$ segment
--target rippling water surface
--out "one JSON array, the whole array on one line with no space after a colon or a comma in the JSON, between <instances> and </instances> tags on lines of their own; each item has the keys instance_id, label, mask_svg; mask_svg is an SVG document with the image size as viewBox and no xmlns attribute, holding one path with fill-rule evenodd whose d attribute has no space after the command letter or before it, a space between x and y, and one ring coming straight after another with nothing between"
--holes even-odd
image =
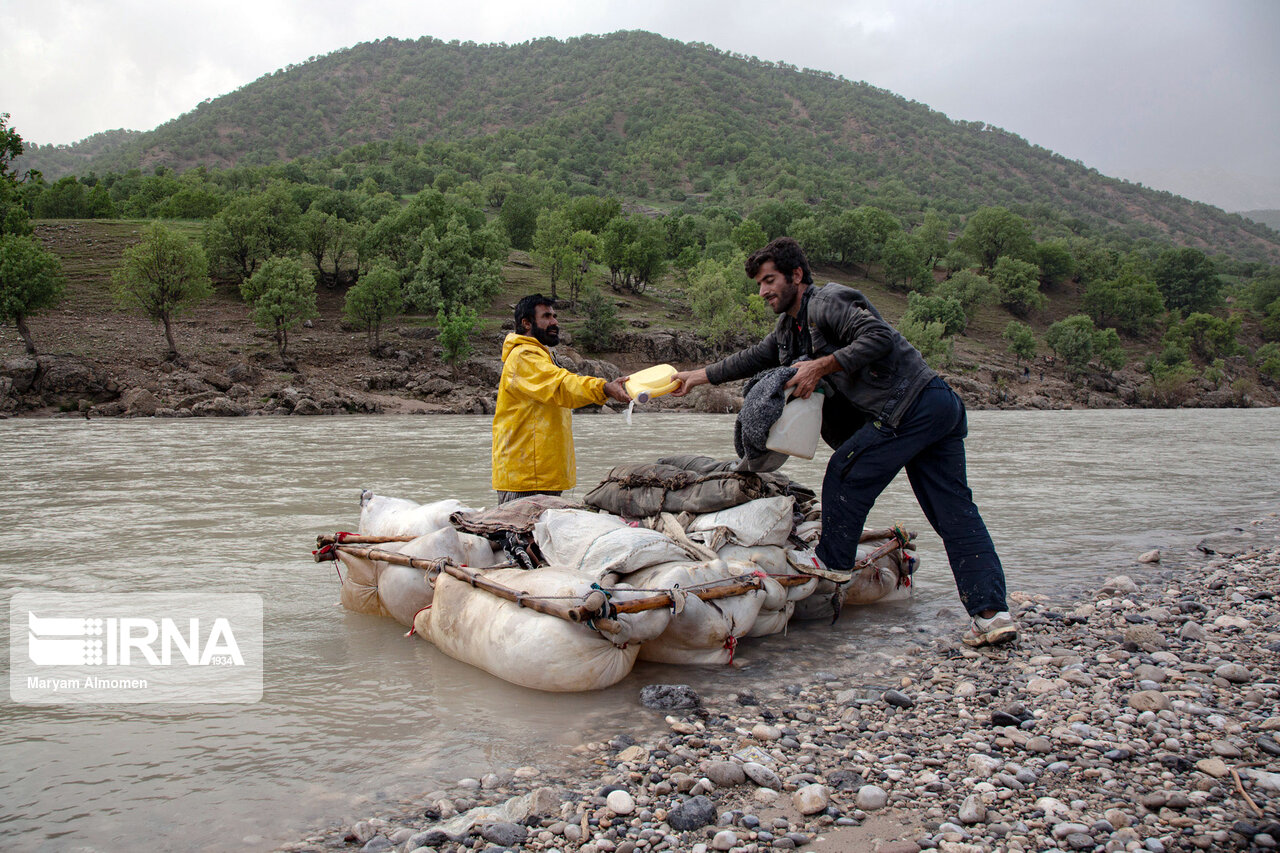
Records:
<instances>
[{"instance_id":1,"label":"rippling water surface","mask_svg":"<svg viewBox=\"0 0 1280 853\"><path fill-rule=\"evenodd\" d=\"M251 592L264 596L265 680L263 699L254 705L46 707L0 702L0 838L24 849L266 849L327 819L371 814L378 800L412 796L497 767L554 763L568 746L623 730L651 731L661 718L636 706L636 692L646 683L679 680L712 695L792 679L820 669L857 679L897 646L961 626L961 614L941 549L901 477L872 511L871 526L900 521L919 531L922 565L913 601L848 612L836 626L806 625L740 647L740 667L680 669L645 663L614 688L590 694L551 695L512 686L444 656L391 621L341 611L334 567L309 560L316 533L356 528L360 488L425 501L454 496L474 506L490 506L488 417L433 416L358 418L0 422L0 490L5 496L0 584L7 596L20 591L101 592L166 591ZM971 485L1005 563L1011 588L1062 595L1152 547L1167 548L1176 564L1200 535L1280 508L1280 410L1187 411L972 412L968 450ZM732 456L732 417L636 413L631 427L619 416L579 416L576 425L580 483L593 486L612 465L680 452ZM826 456L788 463L785 473L817 489ZM2 653L8 665L8 607L3 607Z\"/></svg>"}]
</instances>

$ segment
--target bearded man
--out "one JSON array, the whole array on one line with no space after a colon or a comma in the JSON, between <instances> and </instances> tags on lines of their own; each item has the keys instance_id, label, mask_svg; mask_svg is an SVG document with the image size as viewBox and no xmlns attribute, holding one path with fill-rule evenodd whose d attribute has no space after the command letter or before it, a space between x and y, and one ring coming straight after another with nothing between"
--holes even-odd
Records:
<instances>
[{"instance_id":1,"label":"bearded man","mask_svg":"<svg viewBox=\"0 0 1280 853\"><path fill-rule=\"evenodd\" d=\"M625 377L607 383L603 378L579 375L558 366L550 349L560 343L559 327L553 301L538 293L522 298L515 307L515 332L507 335L503 343L502 368L492 429L492 486L498 493L498 504L531 494L558 495L576 485L576 464L572 432L572 409L591 404L602 404L609 398L622 402L630 402L624 388Z\"/></svg>"},{"instance_id":2,"label":"bearded man","mask_svg":"<svg viewBox=\"0 0 1280 853\"><path fill-rule=\"evenodd\" d=\"M759 284L759 294L779 317L775 328L762 342L704 368L676 374L681 386L672 393L682 396L698 385L738 380L777 366L793 366L797 372L786 384L796 397L808 398L821 381L825 387L822 436L833 449L822 486L822 533L816 552L805 555L818 575L847 582L855 568L860 535L873 502L904 468L922 511L943 540L961 601L972 620L961 640L972 647L1005 643L1017 638L1017 627L1007 609L1004 570L968 487L964 446L967 427L965 408L959 397L900 333L887 324L859 291L834 283L814 288L809 262L797 241L781 236L747 258L746 273Z\"/></svg>"}]
</instances>

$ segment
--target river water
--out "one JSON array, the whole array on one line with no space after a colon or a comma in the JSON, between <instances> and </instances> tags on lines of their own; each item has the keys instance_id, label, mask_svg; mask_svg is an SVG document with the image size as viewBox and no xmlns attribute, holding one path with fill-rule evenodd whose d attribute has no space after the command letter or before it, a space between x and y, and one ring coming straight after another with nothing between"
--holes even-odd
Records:
<instances>
[{"instance_id":1,"label":"river water","mask_svg":"<svg viewBox=\"0 0 1280 853\"><path fill-rule=\"evenodd\" d=\"M0 493L5 494L0 586L4 592L203 592L260 594L264 602L264 692L260 702L244 705L30 706L0 698L0 847L28 849L265 849L333 819L360 817L467 776L528 764L550 767L575 743L659 728L661 716L639 708L635 696L645 683L683 682L712 697L763 684L805 680L817 669L866 684L900 644L960 630L964 622L940 546L901 477L873 509L869 526L901 522L918 531L921 565L912 601L846 611L839 623L793 626L786 635L745 642L733 668L680 668L641 663L622 684L591 694L551 695L516 687L452 660L390 621L342 611L333 566L310 561L315 534L356 528L361 488L424 502L454 496L474 506L489 506L489 418L474 416L368 418L0 421ZM1166 567L1190 560L1197 537L1280 509L1280 410L972 412L968 450L971 485L1006 566L1010 588L1064 597L1132 564L1134 556L1154 546L1167 550ZM732 457L732 417L639 413L630 427L617 415L576 417L579 481L589 488L614 464L689 452ZM784 472L817 489L825 459L789 462ZM8 607L3 608L0 658L8 664Z\"/></svg>"}]
</instances>

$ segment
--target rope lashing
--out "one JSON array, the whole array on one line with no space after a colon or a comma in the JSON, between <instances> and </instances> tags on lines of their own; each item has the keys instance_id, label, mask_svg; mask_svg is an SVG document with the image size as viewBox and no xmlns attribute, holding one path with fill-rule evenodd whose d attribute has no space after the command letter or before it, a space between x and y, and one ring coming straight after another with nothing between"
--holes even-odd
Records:
<instances>
[{"instance_id":1,"label":"rope lashing","mask_svg":"<svg viewBox=\"0 0 1280 853\"><path fill-rule=\"evenodd\" d=\"M415 612L413 620L411 620L411 630L404 635L407 638L414 636L416 633L416 619L418 615L427 610L431 609L432 605L428 604Z\"/></svg>"},{"instance_id":2,"label":"rope lashing","mask_svg":"<svg viewBox=\"0 0 1280 853\"><path fill-rule=\"evenodd\" d=\"M732 664L734 659L735 652L738 645L738 638L730 633L722 647L729 651L729 657L728 664Z\"/></svg>"}]
</instances>

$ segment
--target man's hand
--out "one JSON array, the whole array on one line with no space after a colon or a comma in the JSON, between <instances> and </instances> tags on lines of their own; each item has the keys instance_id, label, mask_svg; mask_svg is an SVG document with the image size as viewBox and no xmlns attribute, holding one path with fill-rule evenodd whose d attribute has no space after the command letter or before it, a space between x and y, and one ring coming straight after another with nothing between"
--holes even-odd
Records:
<instances>
[{"instance_id":1,"label":"man's hand","mask_svg":"<svg viewBox=\"0 0 1280 853\"><path fill-rule=\"evenodd\" d=\"M793 396L802 399L806 399L811 395L821 379L828 374L842 370L834 356L828 355L815 360L797 362L791 366L796 368L796 374L788 381L784 387L793 389Z\"/></svg>"},{"instance_id":2,"label":"man's hand","mask_svg":"<svg viewBox=\"0 0 1280 853\"><path fill-rule=\"evenodd\" d=\"M709 384L705 368L701 368L695 370L679 372L675 375L675 380L679 382L679 387L670 393L674 396L683 396L687 394L694 388L700 385Z\"/></svg>"},{"instance_id":3,"label":"man's hand","mask_svg":"<svg viewBox=\"0 0 1280 853\"><path fill-rule=\"evenodd\" d=\"M606 382L603 389L606 396L614 400L628 404L631 400L625 389L625 383L629 378L629 376L624 376L611 382Z\"/></svg>"}]
</instances>

